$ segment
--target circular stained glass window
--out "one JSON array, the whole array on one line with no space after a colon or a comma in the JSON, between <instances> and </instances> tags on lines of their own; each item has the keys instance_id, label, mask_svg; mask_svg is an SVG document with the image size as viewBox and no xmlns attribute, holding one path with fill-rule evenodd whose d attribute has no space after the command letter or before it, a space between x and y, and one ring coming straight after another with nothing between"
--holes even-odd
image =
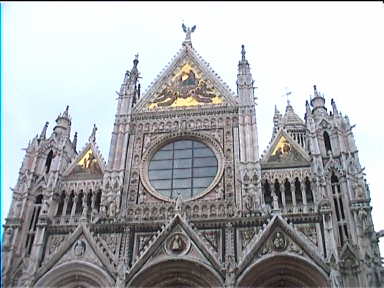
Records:
<instances>
[{"instance_id":1,"label":"circular stained glass window","mask_svg":"<svg viewBox=\"0 0 384 288\"><path fill-rule=\"evenodd\" d=\"M213 151L206 145L199 141L193 140L178 140L164 146L154 154L149 164L149 169L148 174L151 185L162 195L173 199L180 193L183 199L189 199L201 193L213 182L218 170L218 161Z\"/></svg>"}]
</instances>

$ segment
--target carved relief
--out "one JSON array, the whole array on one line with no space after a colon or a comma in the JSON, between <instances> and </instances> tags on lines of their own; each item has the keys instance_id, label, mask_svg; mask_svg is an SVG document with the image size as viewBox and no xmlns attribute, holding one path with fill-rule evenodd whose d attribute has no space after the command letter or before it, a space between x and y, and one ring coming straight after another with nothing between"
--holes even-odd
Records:
<instances>
[{"instance_id":1,"label":"carved relief","mask_svg":"<svg viewBox=\"0 0 384 288\"><path fill-rule=\"evenodd\" d=\"M80 239L76 241L73 247L73 252L75 256L82 257L84 255L86 248L86 243Z\"/></svg>"},{"instance_id":2,"label":"carved relief","mask_svg":"<svg viewBox=\"0 0 384 288\"><path fill-rule=\"evenodd\" d=\"M191 244L189 238L184 235L183 233L177 232L178 233L174 233L168 237L168 238L165 242L165 249L167 253L167 254L176 256L176 255L180 256L185 254L189 251Z\"/></svg>"}]
</instances>

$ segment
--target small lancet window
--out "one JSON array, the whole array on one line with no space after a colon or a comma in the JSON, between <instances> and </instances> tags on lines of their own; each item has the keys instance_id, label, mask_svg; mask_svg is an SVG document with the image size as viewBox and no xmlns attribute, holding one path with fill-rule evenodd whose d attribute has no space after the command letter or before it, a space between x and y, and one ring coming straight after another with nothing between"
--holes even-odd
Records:
<instances>
[{"instance_id":1,"label":"small lancet window","mask_svg":"<svg viewBox=\"0 0 384 288\"><path fill-rule=\"evenodd\" d=\"M296 203L299 204L303 204L303 199L301 188L301 184L298 178L296 176L295 181L295 193Z\"/></svg>"},{"instance_id":2,"label":"small lancet window","mask_svg":"<svg viewBox=\"0 0 384 288\"><path fill-rule=\"evenodd\" d=\"M48 154L45 165L46 169L46 173L48 173L50 169L53 157L53 151L51 150Z\"/></svg>"},{"instance_id":3,"label":"small lancet window","mask_svg":"<svg viewBox=\"0 0 384 288\"><path fill-rule=\"evenodd\" d=\"M291 204L292 206L292 198L291 185L288 179L285 179L284 187L285 193L285 197L286 205L290 206Z\"/></svg>"},{"instance_id":4,"label":"small lancet window","mask_svg":"<svg viewBox=\"0 0 384 288\"><path fill-rule=\"evenodd\" d=\"M282 207L282 203L281 190L279 181L276 178L274 185L274 191L277 197L278 197L278 201L279 207Z\"/></svg>"},{"instance_id":5,"label":"small lancet window","mask_svg":"<svg viewBox=\"0 0 384 288\"><path fill-rule=\"evenodd\" d=\"M307 203L309 204L313 203L314 199L313 198L313 194L311 189L311 185L310 181L308 177L306 177L305 182L305 188Z\"/></svg>"},{"instance_id":6,"label":"small lancet window","mask_svg":"<svg viewBox=\"0 0 384 288\"><path fill-rule=\"evenodd\" d=\"M267 180L264 183L263 187L264 189L264 198L265 204L269 204L270 205L272 204L271 189L270 185Z\"/></svg>"},{"instance_id":7,"label":"small lancet window","mask_svg":"<svg viewBox=\"0 0 384 288\"><path fill-rule=\"evenodd\" d=\"M326 151L332 151L331 143L329 135L327 131L324 131L323 135L325 147Z\"/></svg>"}]
</instances>

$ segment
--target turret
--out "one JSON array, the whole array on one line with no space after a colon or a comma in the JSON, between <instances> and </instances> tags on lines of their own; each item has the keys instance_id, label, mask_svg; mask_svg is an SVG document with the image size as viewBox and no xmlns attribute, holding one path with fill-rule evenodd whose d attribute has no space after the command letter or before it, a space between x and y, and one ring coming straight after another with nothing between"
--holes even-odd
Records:
<instances>
[{"instance_id":1,"label":"turret","mask_svg":"<svg viewBox=\"0 0 384 288\"><path fill-rule=\"evenodd\" d=\"M56 124L57 123L53 130L56 136L61 137L61 136L69 138L68 137L70 136L71 124L71 119L68 112L69 108L69 106L67 106L63 114L61 115L60 113L56 120Z\"/></svg>"},{"instance_id":2,"label":"turret","mask_svg":"<svg viewBox=\"0 0 384 288\"><path fill-rule=\"evenodd\" d=\"M327 110L325 106L325 99L323 95L317 91L317 89L316 85L313 86L314 90L314 95L310 102L312 107L313 107L312 113L315 117L318 115L322 115L327 112Z\"/></svg>"}]
</instances>

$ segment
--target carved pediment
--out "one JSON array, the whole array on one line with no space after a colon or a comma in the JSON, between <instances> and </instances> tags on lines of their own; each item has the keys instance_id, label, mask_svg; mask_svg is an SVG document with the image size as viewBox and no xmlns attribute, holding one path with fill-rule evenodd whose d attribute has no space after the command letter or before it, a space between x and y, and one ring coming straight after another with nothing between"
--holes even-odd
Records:
<instances>
[{"instance_id":1,"label":"carved pediment","mask_svg":"<svg viewBox=\"0 0 384 288\"><path fill-rule=\"evenodd\" d=\"M169 109L202 107L223 106L237 103L234 96L233 92L230 91L228 86L218 77L201 57L196 52L192 47L185 45L180 51L170 65L162 73L135 107L135 111L138 112Z\"/></svg>"},{"instance_id":2,"label":"carved pediment","mask_svg":"<svg viewBox=\"0 0 384 288\"><path fill-rule=\"evenodd\" d=\"M176 214L167 225L163 226L161 230L151 236L150 239L144 239L145 243L139 254L134 262L128 272L128 278L132 277L141 270L153 263L167 259L171 259L178 257L181 259L193 259L196 261L204 263L208 263L214 267L217 271L221 271L221 266L215 254L213 247L209 247L205 242L207 242L200 233L196 231L178 214Z\"/></svg>"},{"instance_id":3,"label":"carved pediment","mask_svg":"<svg viewBox=\"0 0 384 288\"><path fill-rule=\"evenodd\" d=\"M102 178L104 172L105 164L103 159L97 148L93 144L89 142L83 150L74 160L69 166L64 173L64 179L67 180L78 180L76 179L82 180L87 179Z\"/></svg>"},{"instance_id":4,"label":"carved pediment","mask_svg":"<svg viewBox=\"0 0 384 288\"><path fill-rule=\"evenodd\" d=\"M287 167L308 166L310 162L309 156L304 149L293 140L286 131L281 128L273 140L268 152L264 156L262 160L262 166L266 168Z\"/></svg>"}]
</instances>

